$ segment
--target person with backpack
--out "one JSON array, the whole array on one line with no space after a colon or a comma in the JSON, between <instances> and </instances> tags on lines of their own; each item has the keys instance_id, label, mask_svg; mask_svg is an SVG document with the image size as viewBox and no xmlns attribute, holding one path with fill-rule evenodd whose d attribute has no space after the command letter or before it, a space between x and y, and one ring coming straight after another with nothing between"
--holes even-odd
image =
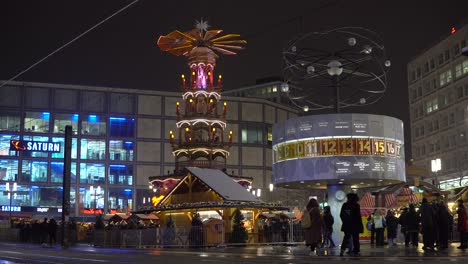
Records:
<instances>
[{"instance_id":1,"label":"person with backpack","mask_svg":"<svg viewBox=\"0 0 468 264\"><path fill-rule=\"evenodd\" d=\"M306 246L310 246L310 251L309 255L312 256L319 255L315 251L317 246L322 240L323 225L324 226L322 217L320 213L319 205L316 199L311 198L307 205L306 209L303 213L301 221L301 225L304 231L305 240L306 242Z\"/></svg>"},{"instance_id":2,"label":"person with backpack","mask_svg":"<svg viewBox=\"0 0 468 264\"><path fill-rule=\"evenodd\" d=\"M354 256L360 256L360 251L359 234L363 233L364 229L361 216L360 207L359 202L358 204L359 199L358 195L354 193L347 193L347 200L342 206L340 213L340 217L342 221L342 226L341 230L345 233L341 247L340 256L343 256L346 249L350 247L349 242L352 238L353 247L351 252L348 252Z\"/></svg>"},{"instance_id":3,"label":"person with backpack","mask_svg":"<svg viewBox=\"0 0 468 264\"><path fill-rule=\"evenodd\" d=\"M322 247L324 247L326 243L327 244L329 249L330 248L334 248L335 244L332 238L334 220L333 215L332 217L330 206L325 206L324 209L323 219L324 221L324 234Z\"/></svg>"}]
</instances>

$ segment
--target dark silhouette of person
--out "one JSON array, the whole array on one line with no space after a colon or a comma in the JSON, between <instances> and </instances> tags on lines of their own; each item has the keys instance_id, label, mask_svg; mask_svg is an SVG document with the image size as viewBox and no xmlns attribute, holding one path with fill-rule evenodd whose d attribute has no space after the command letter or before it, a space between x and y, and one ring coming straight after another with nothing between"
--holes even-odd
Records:
<instances>
[{"instance_id":1,"label":"dark silhouette of person","mask_svg":"<svg viewBox=\"0 0 468 264\"><path fill-rule=\"evenodd\" d=\"M347 200L342 206L340 213L340 217L342 221L342 226L341 230L345 233L341 247L340 256L344 256L343 255L347 247L350 247L349 240L352 239L353 247L352 251L350 253L351 255L358 256L360 255L360 251L359 234L364 232L360 209L360 206L358 202L359 198L357 194L353 193L347 193Z\"/></svg>"},{"instance_id":2,"label":"dark silhouette of person","mask_svg":"<svg viewBox=\"0 0 468 264\"><path fill-rule=\"evenodd\" d=\"M40 225L40 243L42 244L46 244L48 241L48 218L46 217Z\"/></svg>"},{"instance_id":3,"label":"dark silhouette of person","mask_svg":"<svg viewBox=\"0 0 468 264\"><path fill-rule=\"evenodd\" d=\"M461 199L457 201L458 205L457 214L458 215L457 228L460 234L460 246L456 248L461 249L466 249L468 245L467 244L467 233L468 225L467 212L463 203L463 199L462 201Z\"/></svg>"},{"instance_id":4,"label":"dark silhouette of person","mask_svg":"<svg viewBox=\"0 0 468 264\"><path fill-rule=\"evenodd\" d=\"M422 201L421 206L419 210L421 217L421 230L423 237L423 250L427 250L432 251L434 250L434 214L433 207L429 204L427 199L423 197Z\"/></svg>"},{"instance_id":5,"label":"dark silhouette of person","mask_svg":"<svg viewBox=\"0 0 468 264\"><path fill-rule=\"evenodd\" d=\"M447 207L443 201L441 201L438 206L436 214L438 225L437 224L438 234L438 249L447 249L448 247L449 228L450 218L450 214Z\"/></svg>"},{"instance_id":6,"label":"dark silhouette of person","mask_svg":"<svg viewBox=\"0 0 468 264\"><path fill-rule=\"evenodd\" d=\"M405 246L408 247L411 240L411 244L415 247L419 246L418 245L419 223L420 221L419 216L416 211L415 208L414 204L410 204L409 207L408 212L404 214L404 217L402 218L403 222L403 227L405 231Z\"/></svg>"},{"instance_id":7,"label":"dark silhouette of person","mask_svg":"<svg viewBox=\"0 0 468 264\"><path fill-rule=\"evenodd\" d=\"M49 244L51 246L55 245L57 242L56 236L57 230L57 225L58 227L56 220L53 218L52 217L49 221L48 226Z\"/></svg>"},{"instance_id":8,"label":"dark silhouette of person","mask_svg":"<svg viewBox=\"0 0 468 264\"><path fill-rule=\"evenodd\" d=\"M388 245L391 246L396 246L396 244L395 240L397 236L398 223L398 219L394 216L394 213L390 210L388 210L387 212L386 219L387 233L387 237Z\"/></svg>"},{"instance_id":9,"label":"dark silhouette of person","mask_svg":"<svg viewBox=\"0 0 468 264\"><path fill-rule=\"evenodd\" d=\"M334 242L332 237L334 220L333 216L331 212L330 206L325 206L324 209L323 219L324 221L324 231L323 246L328 244L328 248L333 248L336 246Z\"/></svg>"}]
</instances>

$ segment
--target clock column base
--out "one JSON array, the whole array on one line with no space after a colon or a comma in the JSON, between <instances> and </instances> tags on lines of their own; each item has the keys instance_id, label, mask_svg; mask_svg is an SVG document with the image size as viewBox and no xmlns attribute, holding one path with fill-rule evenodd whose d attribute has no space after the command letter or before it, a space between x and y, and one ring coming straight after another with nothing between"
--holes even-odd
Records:
<instances>
[{"instance_id":1,"label":"clock column base","mask_svg":"<svg viewBox=\"0 0 468 264\"><path fill-rule=\"evenodd\" d=\"M327 202L330 207L332 215L334 219L333 231L332 236L334 242L337 247L341 245L344 235L344 234L341 230L342 222L340 218L340 214L341 208L344 202L346 202L346 194L350 192L351 190L350 186L342 185L327 185L327 194L328 200ZM345 195L339 195L342 191Z\"/></svg>"}]
</instances>

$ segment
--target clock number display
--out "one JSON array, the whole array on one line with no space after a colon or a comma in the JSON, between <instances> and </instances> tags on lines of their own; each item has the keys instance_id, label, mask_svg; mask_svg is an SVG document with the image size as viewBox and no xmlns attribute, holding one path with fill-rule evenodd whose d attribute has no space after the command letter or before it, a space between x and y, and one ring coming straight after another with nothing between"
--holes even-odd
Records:
<instances>
[{"instance_id":1,"label":"clock number display","mask_svg":"<svg viewBox=\"0 0 468 264\"><path fill-rule=\"evenodd\" d=\"M357 155L370 155L371 153L370 141L369 139L359 138L357 139L358 151Z\"/></svg>"},{"instance_id":2,"label":"clock number display","mask_svg":"<svg viewBox=\"0 0 468 264\"><path fill-rule=\"evenodd\" d=\"M351 139L340 139L340 154L345 155L350 155L354 154L354 141Z\"/></svg>"},{"instance_id":3,"label":"clock number display","mask_svg":"<svg viewBox=\"0 0 468 264\"><path fill-rule=\"evenodd\" d=\"M337 140L335 139L324 139L326 140L321 140L321 154L324 155L333 155L338 153L337 142Z\"/></svg>"},{"instance_id":4,"label":"clock number display","mask_svg":"<svg viewBox=\"0 0 468 264\"><path fill-rule=\"evenodd\" d=\"M305 141L304 146L304 155L307 157L317 156L319 153L318 149L318 145L317 141L313 140L308 140L310 141Z\"/></svg>"},{"instance_id":5,"label":"clock number display","mask_svg":"<svg viewBox=\"0 0 468 264\"><path fill-rule=\"evenodd\" d=\"M372 140L373 144L373 153L377 155L384 155L385 153L385 141L383 140L374 139Z\"/></svg>"}]
</instances>

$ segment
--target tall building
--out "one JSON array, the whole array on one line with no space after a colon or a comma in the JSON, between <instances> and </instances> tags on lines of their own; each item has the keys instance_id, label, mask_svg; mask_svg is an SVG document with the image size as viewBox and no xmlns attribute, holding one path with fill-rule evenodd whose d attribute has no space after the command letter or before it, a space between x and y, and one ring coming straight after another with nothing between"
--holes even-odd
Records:
<instances>
[{"instance_id":1,"label":"tall building","mask_svg":"<svg viewBox=\"0 0 468 264\"><path fill-rule=\"evenodd\" d=\"M468 184L468 104L468 58L461 53L462 49L467 46L468 38L468 25L458 28L453 28L449 35L414 58L407 64L411 130L412 152L412 159L415 165L424 166L428 172L432 174L430 178L435 184L439 183L442 189L450 189ZM439 171L431 164L440 158L441 167Z\"/></svg>"},{"instance_id":2,"label":"tall building","mask_svg":"<svg viewBox=\"0 0 468 264\"><path fill-rule=\"evenodd\" d=\"M63 152L53 153L34 151L10 151L10 139L46 142L63 142L65 125L73 126L72 155L71 216L91 216L95 213L133 210L146 205L154 192L148 189L148 177L173 171L176 167L170 140L170 130L175 131L177 121L176 102L181 101L180 93L159 91L42 83L11 82L0 90L0 217L10 214L58 215L61 207L63 168ZM286 192L275 197L268 192L272 170L271 131L273 124L297 116L297 112L292 108L262 99L223 96L220 105L227 103L225 131L233 131L232 142L226 162L227 173L253 178L253 189L262 189L262 199L288 202L293 193ZM13 193L13 186L16 181L17 189ZM5 184L9 183L9 193Z\"/></svg>"}]
</instances>

